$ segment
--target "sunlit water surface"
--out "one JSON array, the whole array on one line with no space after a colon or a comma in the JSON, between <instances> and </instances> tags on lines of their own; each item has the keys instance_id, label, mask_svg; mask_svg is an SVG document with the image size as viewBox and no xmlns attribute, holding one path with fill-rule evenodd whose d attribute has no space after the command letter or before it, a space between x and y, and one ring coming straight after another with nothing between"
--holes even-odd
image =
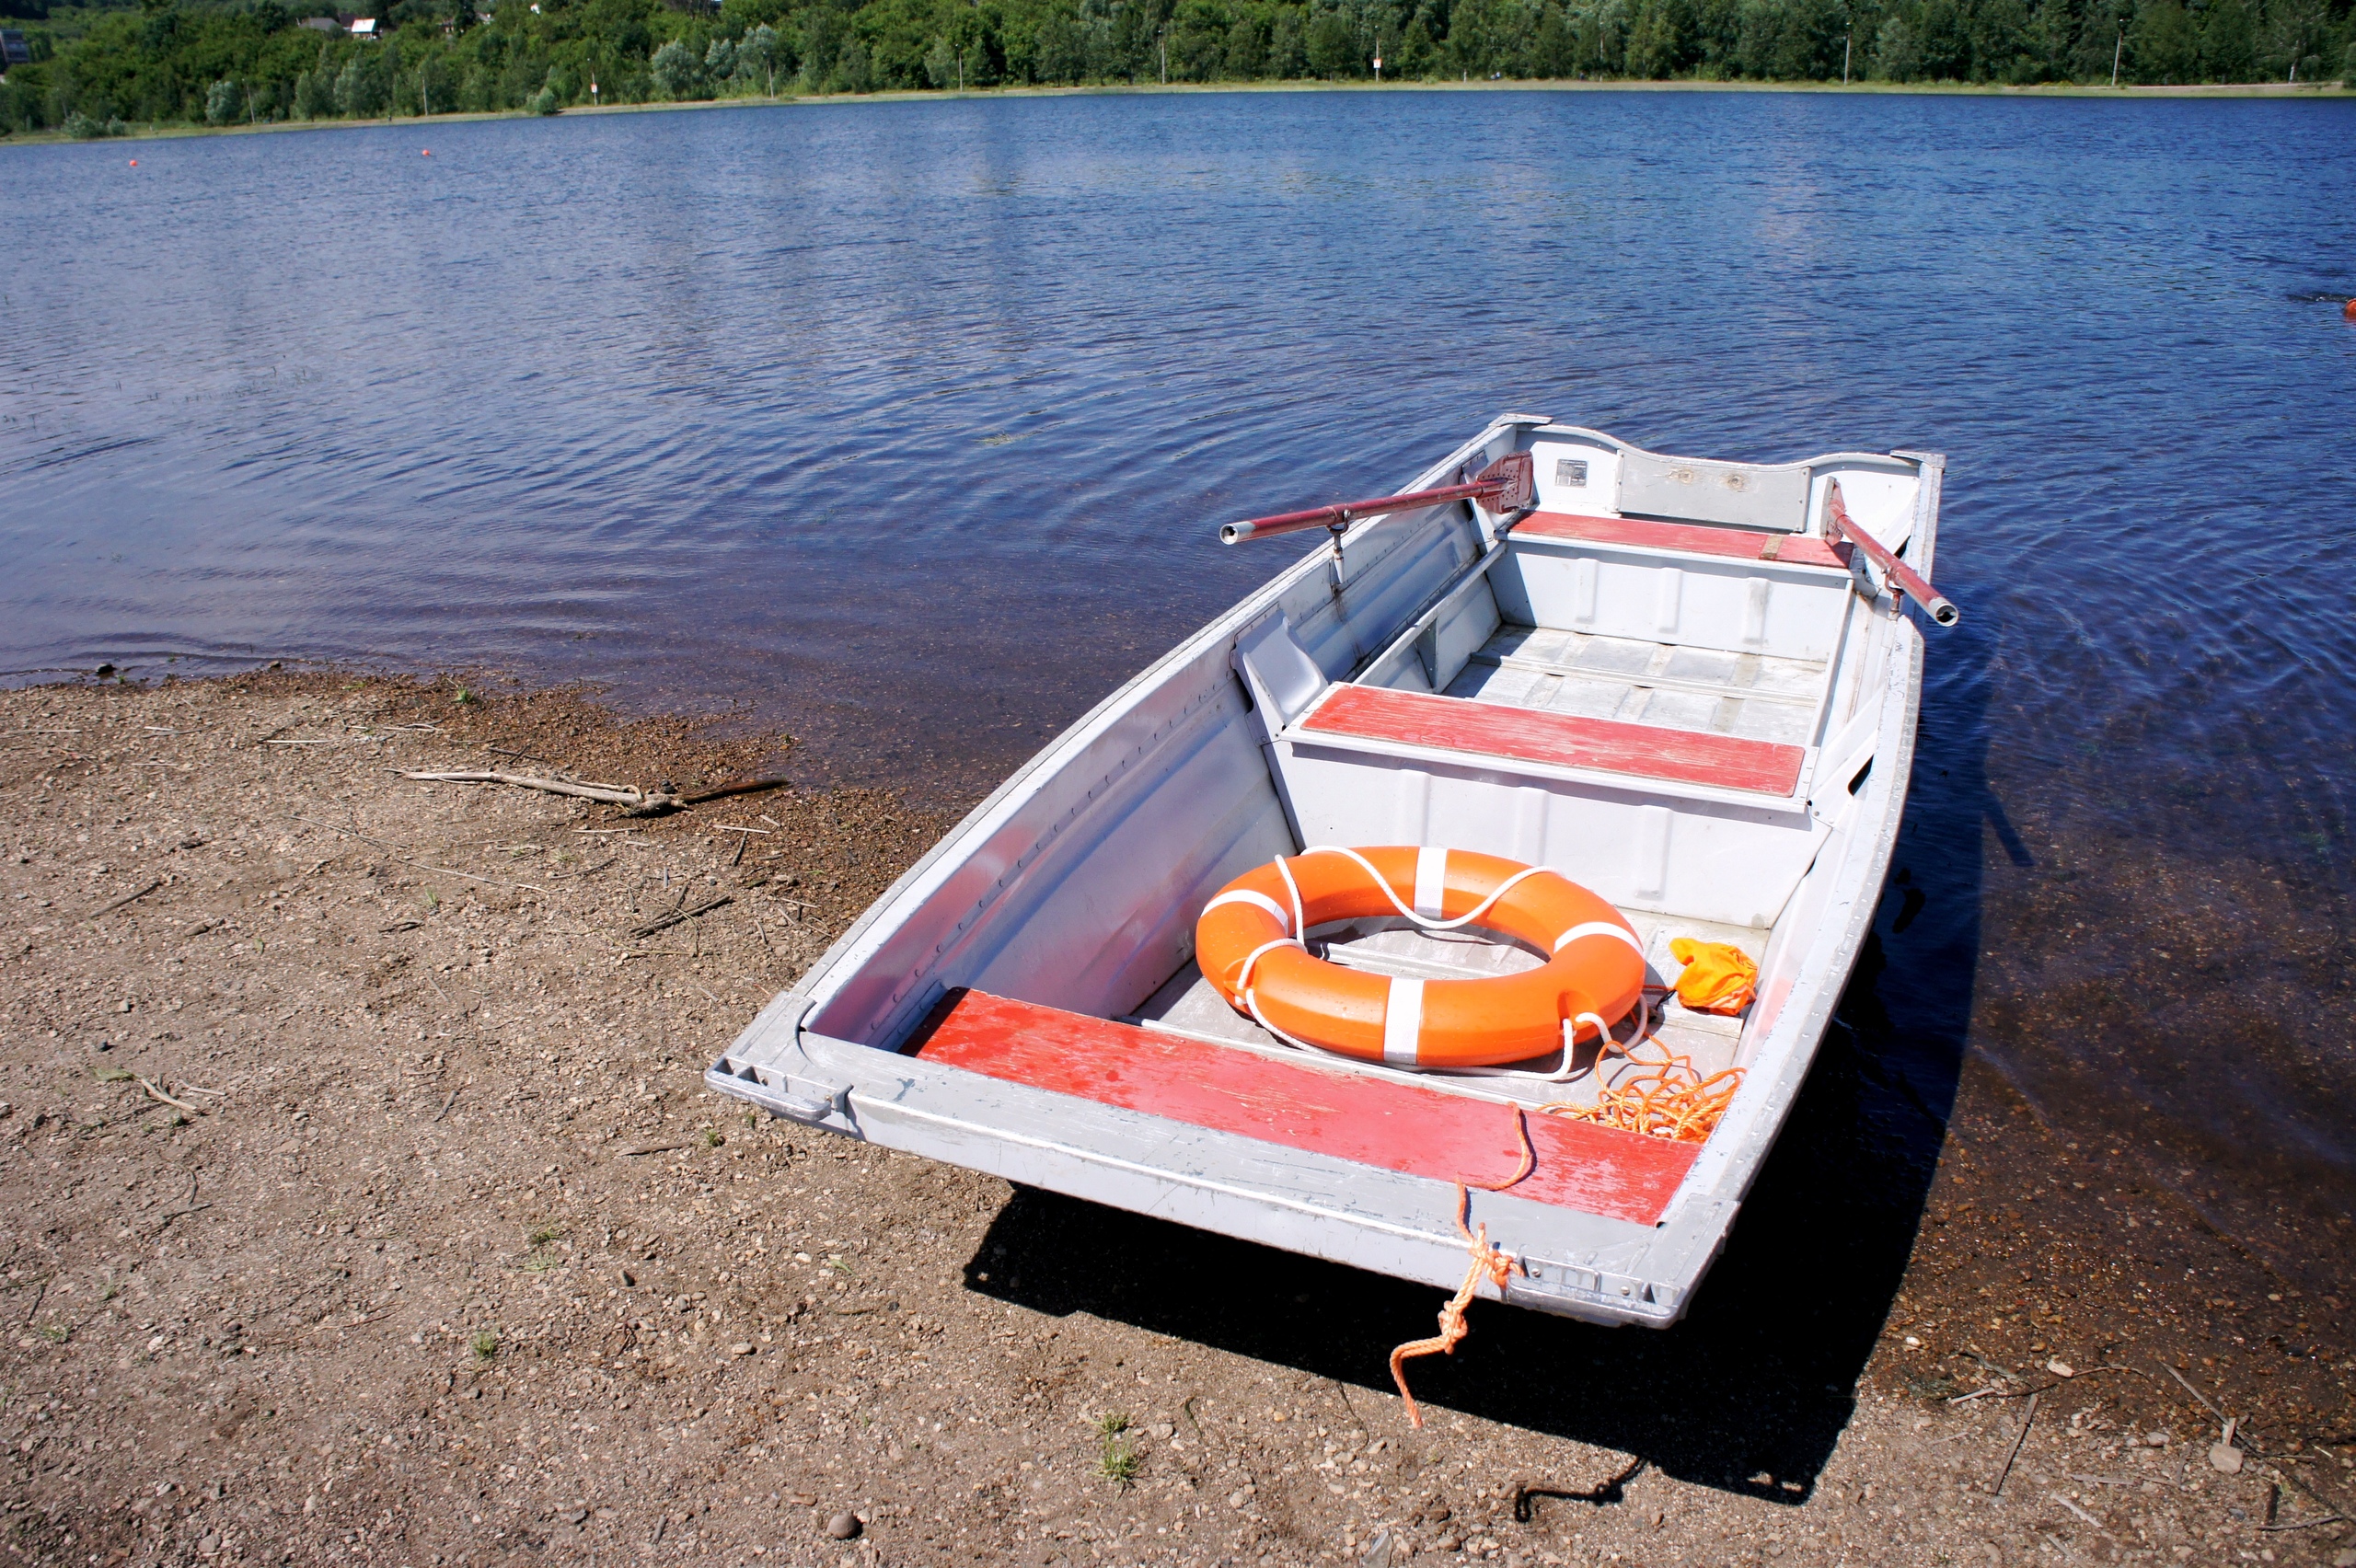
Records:
<instances>
[{"instance_id":1,"label":"sunlit water surface","mask_svg":"<svg viewBox=\"0 0 2356 1568\"><path fill-rule=\"evenodd\" d=\"M1909 830L1865 981L1930 1114L1944 1115L1966 1039L2052 1123L2128 1148L2293 1278L2345 1273L2326 1227L2356 1206L2356 1047L2350 1031L2351 452L2356 366L2356 104L1519 92L1202 96L791 107L1 150L0 666L25 679L114 663L138 678L298 658L606 682L624 704L727 710L801 733L804 773L968 801L1086 707L1293 553L1218 547L1217 520L1380 489L1508 407L1541 410L1670 451L1772 460L1842 447L1931 446L1952 455L1938 577L1968 618L1934 642Z\"/></svg>"}]
</instances>

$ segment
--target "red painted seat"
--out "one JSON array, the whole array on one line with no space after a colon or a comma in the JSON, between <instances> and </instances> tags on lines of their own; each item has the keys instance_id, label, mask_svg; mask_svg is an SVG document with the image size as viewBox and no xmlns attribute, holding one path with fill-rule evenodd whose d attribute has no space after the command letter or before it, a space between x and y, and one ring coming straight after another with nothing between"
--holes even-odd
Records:
<instances>
[{"instance_id":1,"label":"red painted seat","mask_svg":"<svg viewBox=\"0 0 2356 1568\"><path fill-rule=\"evenodd\" d=\"M1541 711L1469 699L1355 685L1337 685L1299 722L1299 731L1387 742L1788 797L1796 790L1806 754L1803 747L1633 722Z\"/></svg>"},{"instance_id":2,"label":"red painted seat","mask_svg":"<svg viewBox=\"0 0 2356 1568\"><path fill-rule=\"evenodd\" d=\"M1534 512L1520 521L1512 531L1514 536L1531 536L1636 547L1729 559L1814 567L1844 568L1845 564L1829 542L1813 536L1707 525Z\"/></svg>"},{"instance_id":3,"label":"red painted seat","mask_svg":"<svg viewBox=\"0 0 2356 1568\"><path fill-rule=\"evenodd\" d=\"M1492 1101L1266 1055L969 990L953 991L934 1011L907 1052L923 1060L1194 1125L1438 1182L1504 1180L1519 1166L1520 1150L1512 1111ZM1656 1224L1701 1147L1534 1113L1527 1121L1537 1160L1531 1174L1510 1190L1513 1196L1640 1224Z\"/></svg>"}]
</instances>

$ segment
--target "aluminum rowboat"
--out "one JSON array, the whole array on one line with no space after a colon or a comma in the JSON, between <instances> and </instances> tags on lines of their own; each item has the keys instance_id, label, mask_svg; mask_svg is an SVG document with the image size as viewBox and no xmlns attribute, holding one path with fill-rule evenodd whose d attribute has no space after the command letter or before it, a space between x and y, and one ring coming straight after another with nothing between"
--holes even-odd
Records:
<instances>
[{"instance_id":1,"label":"aluminum rowboat","mask_svg":"<svg viewBox=\"0 0 2356 1568\"><path fill-rule=\"evenodd\" d=\"M1523 1262L1501 1291L1514 1304L1597 1322L1668 1326L1683 1315L1791 1107L1867 931L1893 851L1912 758L1923 643L1888 574L1829 527L1836 482L1851 527L1926 578L1932 567L1944 458L1929 452L1836 453L1798 464L1758 465L1661 456L1592 430L1508 413L1416 478L1412 489L1457 484L1513 452L1534 459L1535 506L1500 516L1461 499L1355 523L1126 684L1008 779L875 903L795 986L765 1007L707 1074L709 1087L797 1122L1068 1194L1449 1289L1466 1274L1454 1182L1506 1178L1521 1155L1514 1108L1594 1097L1592 1061L1551 1078L1417 1074L1290 1048L1231 1009L1195 968L1192 935L1206 900L1242 871L1313 845L1435 845L1551 866L1605 896L1635 926L1653 982L1673 982L1677 937L1737 944L1760 964L1759 998L1740 1019L1659 1008L1657 1038L1705 1071L1739 1065L1742 1087L1706 1142L1673 1142L1551 1114L1528 1115L1538 1166L1509 1192L1472 1193L1472 1218ZM1314 934L1321 956L1392 975L1465 978L1541 962L1519 948L1372 919Z\"/></svg>"}]
</instances>

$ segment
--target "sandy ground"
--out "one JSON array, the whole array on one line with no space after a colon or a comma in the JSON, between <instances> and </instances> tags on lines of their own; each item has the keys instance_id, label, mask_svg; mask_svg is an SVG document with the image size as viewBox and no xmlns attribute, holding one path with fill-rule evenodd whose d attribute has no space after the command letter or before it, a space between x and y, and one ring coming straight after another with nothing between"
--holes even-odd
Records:
<instances>
[{"instance_id":1,"label":"sandy ground","mask_svg":"<svg viewBox=\"0 0 2356 1568\"><path fill-rule=\"evenodd\" d=\"M267 674L151 689L90 686L0 693L0 1543L18 1562L934 1563L2356 1562L2356 1531L2325 1520L2356 1497L2347 1302L2304 1296L2137 1178L2126 1150L2073 1145L1969 1066L1931 1163L1877 1089L1871 1030L1837 1032L1692 1320L1668 1333L1600 1331L1485 1305L1454 1361L1419 1363L1430 1426L1410 1430L1382 1366L1390 1343L1428 1332L1438 1295L755 1119L700 1087L701 1068L944 825L883 794L777 790L649 821L517 789L410 783L398 767L492 766L692 788L776 767L782 742L614 719L564 693L457 700L454 686Z\"/></svg>"}]
</instances>

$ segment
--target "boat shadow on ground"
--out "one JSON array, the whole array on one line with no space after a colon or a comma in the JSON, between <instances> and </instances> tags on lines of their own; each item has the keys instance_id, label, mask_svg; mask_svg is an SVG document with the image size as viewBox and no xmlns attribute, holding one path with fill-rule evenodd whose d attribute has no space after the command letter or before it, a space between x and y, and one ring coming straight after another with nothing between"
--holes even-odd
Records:
<instances>
[{"instance_id":1,"label":"boat shadow on ground","mask_svg":"<svg viewBox=\"0 0 2356 1568\"><path fill-rule=\"evenodd\" d=\"M1960 633L1941 640L1897 856L1871 935L1805 1087L1688 1319L1666 1332L1599 1328L1488 1303L1472 1309L1471 1335L1454 1356L1411 1363L1412 1386L1439 1424L1453 1411L1628 1454L1631 1470L1612 1479L1523 1477L1520 1507L1609 1506L1634 1469L1647 1465L1688 1482L1796 1504L1810 1495L1855 1407L1858 1386L1903 1282L1958 1086L1978 952L1983 830L2017 863L2025 853L1982 774L1990 641ZM1017 1189L965 1270L968 1288L1054 1315L1088 1312L1327 1380L1371 1432L1403 1422L1395 1404L1372 1404L1356 1390L1392 1393L1386 1360L1394 1344L1430 1334L1441 1296L1434 1289L1032 1189Z\"/></svg>"}]
</instances>

